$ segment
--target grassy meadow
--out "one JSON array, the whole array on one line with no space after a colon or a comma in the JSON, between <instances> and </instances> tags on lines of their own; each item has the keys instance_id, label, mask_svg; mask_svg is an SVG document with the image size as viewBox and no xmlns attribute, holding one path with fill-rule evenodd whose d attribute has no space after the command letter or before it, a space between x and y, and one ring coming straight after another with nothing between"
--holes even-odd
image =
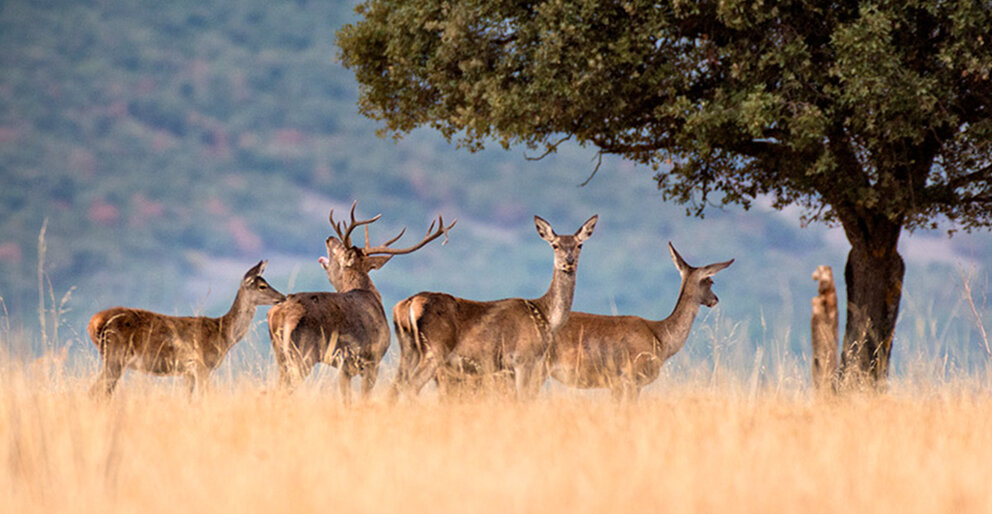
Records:
<instances>
[{"instance_id":1,"label":"grassy meadow","mask_svg":"<svg viewBox=\"0 0 992 514\"><path fill-rule=\"evenodd\" d=\"M236 371L216 373L211 391L189 400L181 382L128 373L112 400L96 401L86 395L96 362L67 364L64 352L53 351L38 359L3 355L0 367L0 512L365 512L658 512L992 512L992 403L987 380L971 377L933 382L895 380L888 394L816 399L797 375L755 384L745 375L701 369L666 374L634 405L616 405L604 394L574 392L550 383L536 402L524 404L488 397L443 402L429 391L416 401L391 405L383 398L394 368L385 368L373 400L345 408L337 398L334 373L323 372L291 396L274 390L271 370L235 360Z\"/></svg>"}]
</instances>

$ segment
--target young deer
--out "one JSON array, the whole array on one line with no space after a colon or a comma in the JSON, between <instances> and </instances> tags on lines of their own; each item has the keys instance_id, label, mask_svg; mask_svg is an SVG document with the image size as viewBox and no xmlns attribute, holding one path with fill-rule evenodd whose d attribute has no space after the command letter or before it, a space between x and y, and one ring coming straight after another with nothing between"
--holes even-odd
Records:
<instances>
[{"instance_id":1,"label":"young deer","mask_svg":"<svg viewBox=\"0 0 992 514\"><path fill-rule=\"evenodd\" d=\"M660 321L651 321L635 316L611 316L574 312L565 326L558 334L551 349L549 359L550 374L557 380L575 388L609 388L616 400L635 400L639 394L640 388L654 381L659 374L661 365L684 346L700 305L714 307L718 302L717 296L711 291L713 275L731 265L733 260L697 268L689 266L669 242L668 248L682 280L677 303L671 315Z\"/></svg>"},{"instance_id":2,"label":"young deer","mask_svg":"<svg viewBox=\"0 0 992 514\"><path fill-rule=\"evenodd\" d=\"M544 370L544 360L552 339L568 318L573 298L578 260L583 241L591 236L598 217L594 215L573 235L557 235L546 221L535 215L536 232L554 249L554 266L551 284L545 295L534 300L515 298L484 302L461 299L445 293L422 292L398 303L393 309L393 318L401 352L399 367L392 391L394 399L400 392L415 396L427 382L445 375L453 375L456 381L466 378L472 379L506 372L514 377L518 397L526 399L535 396L546 377Z\"/></svg>"},{"instance_id":3,"label":"young deer","mask_svg":"<svg viewBox=\"0 0 992 514\"><path fill-rule=\"evenodd\" d=\"M89 320L87 332L99 351L104 365L91 390L92 395L111 394L125 367L158 375L182 375L187 379L190 394L206 386L210 371L218 367L231 347L246 335L258 306L275 304L283 300L284 296L273 288L261 277L267 261L261 261L244 275L232 306L226 314L218 318L170 316L139 309L117 307L98 312Z\"/></svg>"},{"instance_id":4,"label":"young deer","mask_svg":"<svg viewBox=\"0 0 992 514\"><path fill-rule=\"evenodd\" d=\"M356 221L353 202L349 224L344 228L333 220L333 208L328 218L338 237L331 236L326 239L327 257L318 259L336 292L315 292L289 294L285 301L269 311L268 320L271 341L279 369L281 386L291 388L308 376L317 362L340 368L339 386L343 400L350 403L351 381L356 374L362 375L362 397L367 397L375 384L380 362L389 347L390 339L389 327L380 294L369 277L369 271L383 267L394 255L410 254L442 235L447 239L447 234L457 220L445 227L442 216L432 223L424 238L416 245L403 249L388 248L405 233L405 229L381 246L370 247L368 225L379 219L381 215L362 221ZM353 246L350 235L358 226L365 226L365 247Z\"/></svg>"},{"instance_id":5,"label":"young deer","mask_svg":"<svg viewBox=\"0 0 992 514\"><path fill-rule=\"evenodd\" d=\"M819 392L831 392L836 386L836 376L838 364L838 318L837 295L831 266L820 265L812 275L813 280L817 282L819 294L811 299L811 317L812 375L814 388Z\"/></svg>"}]
</instances>

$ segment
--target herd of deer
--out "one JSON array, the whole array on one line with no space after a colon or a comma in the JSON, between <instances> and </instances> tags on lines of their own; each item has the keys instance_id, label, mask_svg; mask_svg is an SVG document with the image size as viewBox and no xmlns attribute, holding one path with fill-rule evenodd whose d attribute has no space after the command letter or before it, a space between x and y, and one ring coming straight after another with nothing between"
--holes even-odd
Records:
<instances>
[{"instance_id":1,"label":"herd of deer","mask_svg":"<svg viewBox=\"0 0 992 514\"><path fill-rule=\"evenodd\" d=\"M445 395L486 382L515 388L518 399L534 398L549 374L566 385L581 388L608 388L617 400L636 400L641 388L657 378L662 363L682 348L701 305L716 306L718 299L711 290L713 274L729 266L733 260L696 268L687 264L670 243L668 247L682 280L673 314L658 322L634 316L610 316L571 312L578 261L583 242L591 236L598 218L594 215L572 235L560 235L542 218L534 216L538 235L551 245L555 257L551 283L545 295L535 299L512 298L493 301L472 301L443 293L421 292L400 302L393 308L393 320L400 350L398 370L389 397L414 396L432 379ZM116 307L94 314L87 331L100 352L103 366L90 393L109 396L126 368L162 375L184 375L191 394L206 386L210 372L218 366L232 346L246 335L258 305L272 305L266 317L281 384L290 389L307 377L318 362L339 368L339 386L343 400L349 403L353 376L361 375L361 393L367 398L376 383L379 365L390 344L390 332L381 296L368 275L397 255L413 253L444 234L446 242L454 222L446 226L440 215L419 243L404 249L390 248L406 231L379 246L371 246L368 227L381 216L356 221L353 203L348 224L335 222L333 208L328 216L335 234L326 239L327 256L318 259L336 292L278 293L261 276L267 262L261 261L244 275L230 311L218 318L169 316L132 308ZM353 245L351 236L357 227L364 227L365 246Z\"/></svg>"}]
</instances>

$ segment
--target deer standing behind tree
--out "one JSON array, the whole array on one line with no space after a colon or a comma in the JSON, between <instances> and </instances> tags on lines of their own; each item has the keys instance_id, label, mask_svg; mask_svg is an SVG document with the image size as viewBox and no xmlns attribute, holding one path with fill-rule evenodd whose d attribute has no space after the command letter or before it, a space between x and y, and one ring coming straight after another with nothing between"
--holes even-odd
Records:
<instances>
[{"instance_id":1,"label":"deer standing behind tree","mask_svg":"<svg viewBox=\"0 0 992 514\"><path fill-rule=\"evenodd\" d=\"M333 219L333 208L328 218L337 235L326 238L327 257L321 257L319 261L336 292L310 292L289 294L284 302L269 311L268 322L272 345L277 361L282 386L292 388L309 375L317 362L340 368L339 386L343 401L350 402L352 377L361 374L363 398L369 395L376 382L379 365L390 344L390 332L381 297L369 276L370 271L380 268L394 256L413 252L442 235L446 236L457 220L446 226L440 214L419 244L403 249L388 248L403 236L405 229L383 245L372 247L369 240L368 225L378 220L382 215L356 222L353 202L348 225L344 228ZM365 226L365 247L353 246L351 234L359 226Z\"/></svg>"},{"instance_id":2,"label":"deer standing behind tree","mask_svg":"<svg viewBox=\"0 0 992 514\"><path fill-rule=\"evenodd\" d=\"M714 307L718 302L717 296L711 291L713 275L731 265L735 260L712 264L700 268L690 267L669 242L668 248L681 277L681 285L674 311L665 320L653 321L635 316L612 316L573 312L565 326L557 335L551 348L548 362L551 376L564 384L578 388L608 388L616 400L636 400L641 388L658 378L662 364L684 346L700 306Z\"/></svg>"},{"instance_id":3,"label":"deer standing behind tree","mask_svg":"<svg viewBox=\"0 0 992 514\"><path fill-rule=\"evenodd\" d=\"M157 375L182 375L187 379L190 395L205 386L210 372L218 367L232 346L243 338L249 329L257 306L276 304L285 298L261 277L267 261L261 261L244 275L232 306L226 314L218 318L169 316L139 309L116 307L99 312L90 319L87 329L88 333L101 355L103 367L90 391L95 395L112 393L125 368L129 368Z\"/></svg>"},{"instance_id":4,"label":"deer standing behind tree","mask_svg":"<svg viewBox=\"0 0 992 514\"><path fill-rule=\"evenodd\" d=\"M837 295L831 266L820 265L811 276L818 285L818 295L811 299L811 338L813 356L812 367L812 375L814 388L819 392L829 392L835 389L838 364L838 318Z\"/></svg>"},{"instance_id":5,"label":"deer standing behind tree","mask_svg":"<svg viewBox=\"0 0 992 514\"><path fill-rule=\"evenodd\" d=\"M514 298L481 302L455 297L446 293L426 292L419 293L396 304L393 311L393 320L401 352L399 367L391 393L394 397L401 393L415 396L426 383L433 379L452 385L502 374L512 375L518 398L528 399L535 396L546 377L544 362L551 340L568 318L573 299L578 261L582 243L592 235L598 216L594 215L572 235L557 235L548 222L537 216L533 217L538 234L551 245L554 252L553 276L548 290L542 297L535 299Z\"/></svg>"}]
</instances>

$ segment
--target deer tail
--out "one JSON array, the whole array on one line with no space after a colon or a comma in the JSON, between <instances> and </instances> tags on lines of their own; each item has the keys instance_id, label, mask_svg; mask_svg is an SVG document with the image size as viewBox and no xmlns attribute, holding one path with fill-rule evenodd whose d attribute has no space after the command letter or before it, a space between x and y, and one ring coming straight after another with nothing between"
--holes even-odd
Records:
<instances>
[{"instance_id":1,"label":"deer tail","mask_svg":"<svg viewBox=\"0 0 992 514\"><path fill-rule=\"evenodd\" d=\"M110 310L104 310L93 315L90 319L87 326L87 332L91 340L95 345L101 355L105 353L107 341L107 329L110 321L114 319L115 313Z\"/></svg>"}]
</instances>

